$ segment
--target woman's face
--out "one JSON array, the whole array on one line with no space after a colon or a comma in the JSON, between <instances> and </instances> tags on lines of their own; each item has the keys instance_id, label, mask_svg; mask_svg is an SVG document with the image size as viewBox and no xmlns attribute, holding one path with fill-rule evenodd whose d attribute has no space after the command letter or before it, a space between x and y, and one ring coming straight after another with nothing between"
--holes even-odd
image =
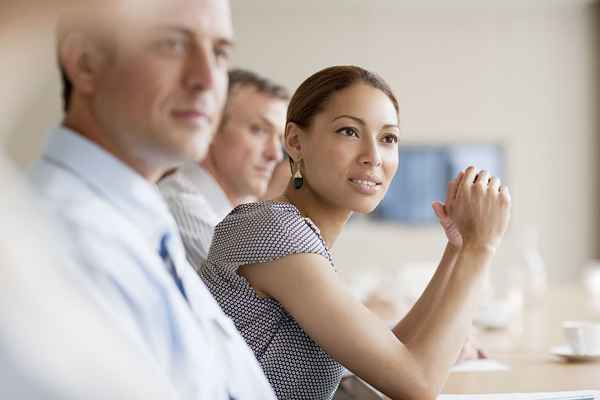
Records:
<instances>
[{"instance_id":1,"label":"woman's face","mask_svg":"<svg viewBox=\"0 0 600 400\"><path fill-rule=\"evenodd\" d=\"M362 213L369 213L379 204L388 188L398 166L398 148L399 130L397 113L390 99L380 90L363 83L358 83L335 94L325 105L325 109L315 116L310 127L298 136L303 166L302 171L308 190L312 190L317 197L332 206Z\"/></svg>"}]
</instances>

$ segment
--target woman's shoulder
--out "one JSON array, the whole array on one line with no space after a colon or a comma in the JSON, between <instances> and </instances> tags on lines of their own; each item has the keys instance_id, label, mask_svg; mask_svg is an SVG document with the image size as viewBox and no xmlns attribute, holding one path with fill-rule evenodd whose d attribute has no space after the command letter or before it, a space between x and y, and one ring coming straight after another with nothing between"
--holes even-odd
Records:
<instances>
[{"instance_id":1,"label":"woman's shoulder","mask_svg":"<svg viewBox=\"0 0 600 400\"><path fill-rule=\"evenodd\" d=\"M227 258L239 253L248 256L254 253L267 253L274 257L280 257L288 254L309 252L310 253L328 254L328 251L318 229L310 219L304 217L293 204L273 201L263 201L244 204L237 207L222 221L216 227L213 238L211 253L227 254Z\"/></svg>"},{"instance_id":2,"label":"woman's shoulder","mask_svg":"<svg viewBox=\"0 0 600 400\"><path fill-rule=\"evenodd\" d=\"M235 207L231 214L232 215L245 215L249 216L272 215L281 215L283 214L292 215L302 219L302 215L296 206L288 202L283 202L272 200L264 200L255 202L245 203Z\"/></svg>"},{"instance_id":3,"label":"woman's shoulder","mask_svg":"<svg viewBox=\"0 0 600 400\"><path fill-rule=\"evenodd\" d=\"M305 224L306 222L299 210L293 204L268 200L258 202L242 204L233 209L217 227L234 227L238 226L243 227L253 226L268 229L281 229L287 227Z\"/></svg>"}]
</instances>

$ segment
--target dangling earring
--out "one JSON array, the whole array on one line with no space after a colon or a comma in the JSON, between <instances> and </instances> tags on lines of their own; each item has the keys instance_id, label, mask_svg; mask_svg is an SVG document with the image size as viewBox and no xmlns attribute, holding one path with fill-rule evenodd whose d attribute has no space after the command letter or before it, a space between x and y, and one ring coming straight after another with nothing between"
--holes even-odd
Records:
<instances>
[{"instance_id":1,"label":"dangling earring","mask_svg":"<svg viewBox=\"0 0 600 400\"><path fill-rule=\"evenodd\" d=\"M300 170L301 168L300 169L301 160L298 160L296 170L294 174L293 181L294 188L298 190L299 189L303 186L304 180L304 179Z\"/></svg>"}]
</instances>

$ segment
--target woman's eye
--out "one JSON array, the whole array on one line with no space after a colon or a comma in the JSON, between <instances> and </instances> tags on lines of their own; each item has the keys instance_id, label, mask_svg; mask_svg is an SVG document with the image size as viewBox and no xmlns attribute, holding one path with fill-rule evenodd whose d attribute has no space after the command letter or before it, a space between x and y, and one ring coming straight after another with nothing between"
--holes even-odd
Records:
<instances>
[{"instance_id":1,"label":"woman's eye","mask_svg":"<svg viewBox=\"0 0 600 400\"><path fill-rule=\"evenodd\" d=\"M345 127L337 130L336 132L342 134L342 135L351 137L352 136L358 137L358 133L356 129L351 127Z\"/></svg>"}]
</instances>

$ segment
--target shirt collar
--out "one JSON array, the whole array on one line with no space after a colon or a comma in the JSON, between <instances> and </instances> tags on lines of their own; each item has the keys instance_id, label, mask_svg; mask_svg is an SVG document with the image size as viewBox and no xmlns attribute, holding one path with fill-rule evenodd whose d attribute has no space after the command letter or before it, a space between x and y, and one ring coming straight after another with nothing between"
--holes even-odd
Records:
<instances>
[{"instance_id":1,"label":"shirt collar","mask_svg":"<svg viewBox=\"0 0 600 400\"><path fill-rule=\"evenodd\" d=\"M223 219L233 208L232 204L221 187L210 173L203 167L196 163L188 163L178 171L180 175L195 192L203 195L210 206L212 210L219 220Z\"/></svg>"},{"instance_id":2,"label":"shirt collar","mask_svg":"<svg viewBox=\"0 0 600 400\"><path fill-rule=\"evenodd\" d=\"M71 171L81 179L99 196L104 198L143 231L154 235L161 234L166 230L173 231L174 223L166 205L155 185L151 183L127 165L99 146L81 135L65 127L58 127L51 131L47 146L43 154L43 158Z\"/></svg>"}]
</instances>

